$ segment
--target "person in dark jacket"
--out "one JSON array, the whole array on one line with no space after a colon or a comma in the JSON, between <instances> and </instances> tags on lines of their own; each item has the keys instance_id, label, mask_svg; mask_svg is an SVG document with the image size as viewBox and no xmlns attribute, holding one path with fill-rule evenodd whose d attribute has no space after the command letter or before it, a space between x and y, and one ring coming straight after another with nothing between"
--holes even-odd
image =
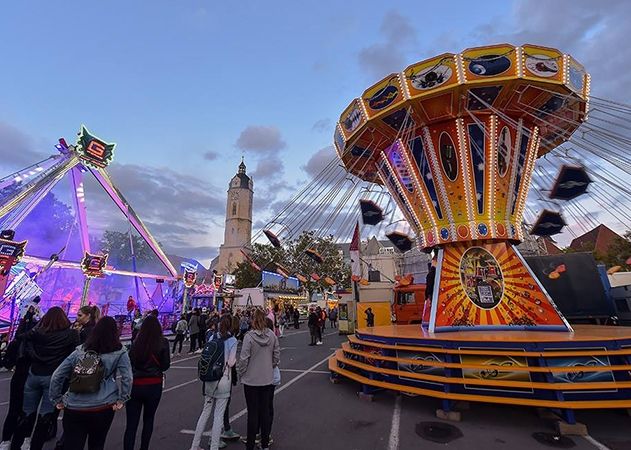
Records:
<instances>
[{"instance_id":1,"label":"person in dark jacket","mask_svg":"<svg viewBox=\"0 0 631 450\"><path fill-rule=\"evenodd\" d=\"M299 329L299 325L300 313L298 309L299 308L295 308L293 312L293 316L294 326L295 329Z\"/></svg>"},{"instance_id":2,"label":"person in dark jacket","mask_svg":"<svg viewBox=\"0 0 631 450\"><path fill-rule=\"evenodd\" d=\"M206 342L206 335L208 328L208 322L209 318L208 313L206 308L203 308L199 317L199 328L200 330L198 334L198 347L202 350Z\"/></svg>"},{"instance_id":3,"label":"person in dark jacket","mask_svg":"<svg viewBox=\"0 0 631 450\"><path fill-rule=\"evenodd\" d=\"M39 323L33 329L22 336L31 365L24 391L24 397L23 414L11 444L11 450L17 450L24 444L30 445L31 450L41 450L48 436L48 429L52 426L51 421L56 420L55 407L50 399L49 391L52 374L68 355L72 353L79 344L79 335L77 331L71 328L71 324L63 310L58 307L51 307ZM33 432L32 439L27 437Z\"/></svg>"},{"instance_id":4,"label":"person in dark jacket","mask_svg":"<svg viewBox=\"0 0 631 450\"><path fill-rule=\"evenodd\" d=\"M148 316L143 323L135 341L132 345L129 352L133 373L133 382L130 400L126 403L127 421L124 436L124 450L133 450L141 414L144 408L140 450L148 450L152 434L155 415L160 402L163 388L164 372L169 369L171 363L168 340L163 336L162 330L159 320L153 316Z\"/></svg>"},{"instance_id":5,"label":"person in dark jacket","mask_svg":"<svg viewBox=\"0 0 631 450\"><path fill-rule=\"evenodd\" d=\"M0 448L10 449L11 440L17 428L18 420L23 408L24 390L30 367L30 360L26 354L24 342L21 337L33 328L37 323L35 316L35 310L31 308L20 322L16 331L16 338L9 343L3 361L3 366L7 369L13 369L13 373L10 383L10 392L8 410L4 423L2 433L2 441L0 444Z\"/></svg>"},{"instance_id":6,"label":"person in dark jacket","mask_svg":"<svg viewBox=\"0 0 631 450\"><path fill-rule=\"evenodd\" d=\"M200 313L199 309L195 308L189 320L190 345L189 353L192 353L196 351L196 347L198 343L199 338L198 337L200 330Z\"/></svg>"},{"instance_id":7,"label":"person in dark jacket","mask_svg":"<svg viewBox=\"0 0 631 450\"><path fill-rule=\"evenodd\" d=\"M308 321L308 325L310 333L311 341L309 345L314 347L317 343L317 332L316 328L318 327L318 323L319 319L317 314L313 308L309 309Z\"/></svg>"},{"instance_id":8,"label":"person in dark jacket","mask_svg":"<svg viewBox=\"0 0 631 450\"><path fill-rule=\"evenodd\" d=\"M80 308L77 313L77 316L75 325L79 331L80 341L81 344L86 343L85 342L93 330L96 323L100 317L100 312L98 306L93 306L87 305Z\"/></svg>"}]
</instances>

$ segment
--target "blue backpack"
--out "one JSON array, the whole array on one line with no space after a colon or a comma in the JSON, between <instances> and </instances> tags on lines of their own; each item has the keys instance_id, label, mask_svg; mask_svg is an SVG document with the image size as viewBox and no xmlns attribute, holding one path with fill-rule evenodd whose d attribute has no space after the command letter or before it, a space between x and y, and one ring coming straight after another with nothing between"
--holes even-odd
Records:
<instances>
[{"instance_id":1,"label":"blue backpack","mask_svg":"<svg viewBox=\"0 0 631 450\"><path fill-rule=\"evenodd\" d=\"M225 339L220 337L216 333L209 338L202 351L198 365L198 374L200 381L207 382L218 381L223 377L225 369Z\"/></svg>"}]
</instances>

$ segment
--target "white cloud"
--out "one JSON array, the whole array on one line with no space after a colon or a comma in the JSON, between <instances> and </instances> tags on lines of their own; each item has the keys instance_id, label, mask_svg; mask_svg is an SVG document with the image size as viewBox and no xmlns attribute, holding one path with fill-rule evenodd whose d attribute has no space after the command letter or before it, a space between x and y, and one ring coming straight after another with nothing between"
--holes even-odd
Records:
<instances>
[{"instance_id":1,"label":"white cloud","mask_svg":"<svg viewBox=\"0 0 631 450\"><path fill-rule=\"evenodd\" d=\"M236 142L236 146L242 150L268 154L276 152L286 147L286 143L283 139L280 131L277 127L271 126L260 126L250 125L243 130Z\"/></svg>"}]
</instances>

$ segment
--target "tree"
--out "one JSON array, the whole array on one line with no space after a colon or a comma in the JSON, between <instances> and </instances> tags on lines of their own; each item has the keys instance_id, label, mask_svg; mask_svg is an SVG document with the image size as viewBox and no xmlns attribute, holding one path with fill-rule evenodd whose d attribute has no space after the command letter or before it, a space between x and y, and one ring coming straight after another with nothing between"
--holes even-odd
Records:
<instances>
[{"instance_id":1,"label":"tree","mask_svg":"<svg viewBox=\"0 0 631 450\"><path fill-rule=\"evenodd\" d=\"M108 264L121 269L128 270L132 270L132 255L129 234L117 231L106 230L103 235L100 243L101 251L108 254ZM142 237L132 234L133 247L136 258L136 265L137 271L150 271L159 270L163 271L164 267L155 254L149 245Z\"/></svg>"},{"instance_id":2,"label":"tree","mask_svg":"<svg viewBox=\"0 0 631 450\"><path fill-rule=\"evenodd\" d=\"M611 243L604 254L601 254L594 252L595 259L604 263L607 267L620 266L625 266L627 261L631 256L631 231L627 231L622 237L616 237Z\"/></svg>"},{"instance_id":3,"label":"tree","mask_svg":"<svg viewBox=\"0 0 631 450\"><path fill-rule=\"evenodd\" d=\"M313 231L304 231L296 240L287 241L282 249L268 245L254 244L250 254L253 261L260 266L262 270L275 271L277 262L290 271L290 275L301 274L309 280L303 284L310 297L313 292L330 289L330 285L323 280L327 276L335 280L339 287L350 287L350 267L346 265L333 240L333 236L317 237ZM255 287L261 282L261 272L253 268L249 261L243 261L236 266L236 288ZM306 249L314 249L323 259L323 263L318 263L304 253ZM311 279L312 272L321 276L321 281L315 281Z\"/></svg>"}]
</instances>

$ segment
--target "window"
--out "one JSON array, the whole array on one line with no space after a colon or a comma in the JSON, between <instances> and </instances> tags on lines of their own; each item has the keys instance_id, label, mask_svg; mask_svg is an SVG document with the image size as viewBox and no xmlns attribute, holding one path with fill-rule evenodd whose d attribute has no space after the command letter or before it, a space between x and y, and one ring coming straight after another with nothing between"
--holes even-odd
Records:
<instances>
[{"instance_id":1,"label":"window","mask_svg":"<svg viewBox=\"0 0 631 450\"><path fill-rule=\"evenodd\" d=\"M381 275L379 270L369 270L368 273L368 281L371 282L381 282Z\"/></svg>"},{"instance_id":2,"label":"window","mask_svg":"<svg viewBox=\"0 0 631 450\"><path fill-rule=\"evenodd\" d=\"M401 305L414 304L415 302L414 292L398 292L397 295L397 304Z\"/></svg>"},{"instance_id":3,"label":"window","mask_svg":"<svg viewBox=\"0 0 631 450\"><path fill-rule=\"evenodd\" d=\"M233 216L237 214L237 204L238 203L234 202L232 204L232 214Z\"/></svg>"}]
</instances>

